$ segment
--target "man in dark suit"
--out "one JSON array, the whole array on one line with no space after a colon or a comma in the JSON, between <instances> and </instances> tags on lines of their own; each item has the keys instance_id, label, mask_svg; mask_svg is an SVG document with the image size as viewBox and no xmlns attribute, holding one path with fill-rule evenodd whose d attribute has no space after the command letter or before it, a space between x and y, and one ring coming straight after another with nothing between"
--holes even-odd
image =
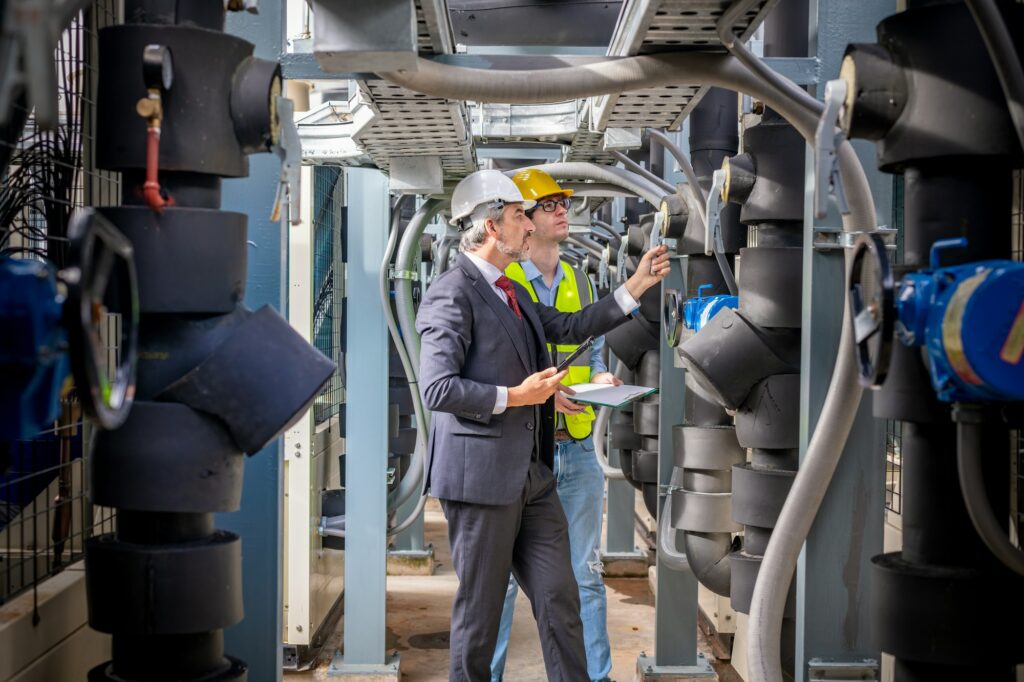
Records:
<instances>
[{"instance_id":1,"label":"man in dark suit","mask_svg":"<svg viewBox=\"0 0 1024 682\"><path fill-rule=\"evenodd\" d=\"M669 269L664 246L653 249L643 256L635 274L617 291L572 315L532 301L525 289L502 275L510 262L527 259L533 226L525 212L534 202L524 200L517 186L498 170L472 173L456 187L452 201L453 221L463 232L456 266L434 280L423 298L416 321L421 340L420 384L426 406L432 411L427 484L440 501L447 519L454 567L460 582L453 604L450 646L450 681L487 682L510 569L529 598L538 627L549 681L580 682L588 680L576 583L571 566L567 527L551 471L554 436L553 394L558 390L571 395L573 390L559 383L566 374L551 368L546 343L578 343L613 329L637 308L639 295L662 280Z\"/></svg>"}]
</instances>

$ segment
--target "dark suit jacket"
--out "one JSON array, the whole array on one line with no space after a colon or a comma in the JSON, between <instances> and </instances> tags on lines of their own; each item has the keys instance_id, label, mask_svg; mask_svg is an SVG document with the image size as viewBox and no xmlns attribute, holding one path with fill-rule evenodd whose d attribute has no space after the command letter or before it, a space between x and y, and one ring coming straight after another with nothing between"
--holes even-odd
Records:
<instances>
[{"instance_id":1,"label":"dark suit jacket","mask_svg":"<svg viewBox=\"0 0 1024 682\"><path fill-rule=\"evenodd\" d=\"M526 290L516 283L517 299L525 320L520 321L467 257L458 255L457 265L434 280L420 305L416 326L421 335L420 386L426 407L432 412L427 475L429 489L437 498L483 504L508 505L522 493L532 452L537 448L540 459L552 467L554 443L554 399L541 406L508 407L503 414L492 415L497 396L497 386L515 387L531 374L552 365L546 350L546 343L580 343L589 336L599 336L628 320L611 295L570 315L531 300Z\"/></svg>"}]
</instances>

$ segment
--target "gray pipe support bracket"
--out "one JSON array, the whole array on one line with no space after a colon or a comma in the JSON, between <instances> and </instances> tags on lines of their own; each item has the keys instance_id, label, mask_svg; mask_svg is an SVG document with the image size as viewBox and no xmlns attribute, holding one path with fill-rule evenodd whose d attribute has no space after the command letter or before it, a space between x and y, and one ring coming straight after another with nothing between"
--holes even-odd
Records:
<instances>
[{"instance_id":1,"label":"gray pipe support bracket","mask_svg":"<svg viewBox=\"0 0 1024 682\"><path fill-rule=\"evenodd\" d=\"M896 241L898 230L882 226L870 231L846 231L838 227L821 227L815 226L813 236L813 248L820 251L837 250L850 250L854 248L859 237L864 234L877 234L882 238L888 251L895 251L897 247Z\"/></svg>"},{"instance_id":2,"label":"gray pipe support bracket","mask_svg":"<svg viewBox=\"0 0 1024 682\"><path fill-rule=\"evenodd\" d=\"M838 149L846 139L845 132L836 129L847 93L847 84L845 80L837 79L827 82L824 95L825 105L818 122L814 138L815 168L815 183L814 206L815 217L819 219L826 218L828 211L828 195L833 194L840 213L846 215L850 213L838 164Z\"/></svg>"}]
</instances>

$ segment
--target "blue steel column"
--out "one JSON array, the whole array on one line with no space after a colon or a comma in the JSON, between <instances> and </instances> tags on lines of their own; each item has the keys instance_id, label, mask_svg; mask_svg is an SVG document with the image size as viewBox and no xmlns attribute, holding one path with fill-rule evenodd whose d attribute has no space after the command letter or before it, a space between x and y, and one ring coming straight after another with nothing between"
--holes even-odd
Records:
<instances>
[{"instance_id":1,"label":"blue steel column","mask_svg":"<svg viewBox=\"0 0 1024 682\"><path fill-rule=\"evenodd\" d=\"M283 463L282 440L278 438L246 463L240 512L217 515L216 527L238 533L242 540L244 620L225 631L225 648L250 664L248 682L265 682L282 680L282 609ZM222 181L222 210L244 213L248 216L248 272L244 305L254 309L268 303L286 315L287 252L281 223L270 220L274 195L280 172L280 162L275 156L263 154L249 157L250 170L248 178ZM280 0L262 0L259 15L232 12L227 15L226 31L254 43L256 57L277 60L282 48L283 6Z\"/></svg>"},{"instance_id":2,"label":"blue steel column","mask_svg":"<svg viewBox=\"0 0 1024 682\"><path fill-rule=\"evenodd\" d=\"M604 551L606 555L617 555L615 557L632 556L642 560L646 555L635 546L635 516L636 490L628 481L607 479L606 541ZM612 201L612 226L617 227L624 212L624 199L615 197ZM608 455L609 465L616 468L620 465L619 450L610 448L610 427L605 442L605 451ZM614 372L618 360L613 357L609 367Z\"/></svg>"},{"instance_id":3,"label":"blue steel column","mask_svg":"<svg viewBox=\"0 0 1024 682\"><path fill-rule=\"evenodd\" d=\"M635 513L636 491L628 481L623 480L607 479L607 507L605 555L615 555L619 557L625 555L635 555L639 560L646 556L635 546ZM610 437L605 438L605 450L608 454L609 465L615 468L620 467L619 451L610 447ZM614 362L610 367L612 372L618 360L613 358Z\"/></svg>"},{"instance_id":4,"label":"blue steel column","mask_svg":"<svg viewBox=\"0 0 1024 682\"><path fill-rule=\"evenodd\" d=\"M343 674L358 673L397 674L397 665L386 660L385 644L387 521L388 393L388 347L385 317L377 291L379 273L388 237L389 209L387 178L380 171L367 169L346 169L348 224L347 300L348 328L346 363L348 394L346 413L346 541L343 654L335 657L329 672Z\"/></svg>"},{"instance_id":5,"label":"blue steel column","mask_svg":"<svg viewBox=\"0 0 1024 682\"><path fill-rule=\"evenodd\" d=\"M697 633L698 583L692 572L674 571L664 566L660 552L657 556L656 575L655 649L653 659L642 655L638 660L638 670L642 675L641 679L655 679L660 676L695 678L707 676L714 677L715 673L703 656L696 651ZM662 328L659 334L661 347L660 352L659 461L659 515L663 510L665 495L671 480L674 463L673 452L673 426L683 421L684 371L674 364L675 349L668 346ZM671 260L671 271L662 283L662 296L667 288L685 292L687 258L674 256Z\"/></svg>"},{"instance_id":6,"label":"blue steel column","mask_svg":"<svg viewBox=\"0 0 1024 682\"><path fill-rule=\"evenodd\" d=\"M807 663L812 659L831 659L853 663L867 659L881 660L878 645L871 633L869 567L871 557L882 551L884 518L884 421L873 419L870 394L864 394L846 448L800 558L797 569L796 681L807 680ZM846 290L843 251L813 249L813 155L808 148L805 214L802 358L801 373L801 460L815 428L835 362ZM821 61L821 83L816 91L820 100L826 81L837 77L847 43L874 42L876 22L895 11L895 0L869 0L853 3L836 0L810 0L810 49ZM877 171L873 144L853 143L869 178L880 225L891 221L892 181ZM839 227L840 219L834 208L820 226Z\"/></svg>"}]
</instances>

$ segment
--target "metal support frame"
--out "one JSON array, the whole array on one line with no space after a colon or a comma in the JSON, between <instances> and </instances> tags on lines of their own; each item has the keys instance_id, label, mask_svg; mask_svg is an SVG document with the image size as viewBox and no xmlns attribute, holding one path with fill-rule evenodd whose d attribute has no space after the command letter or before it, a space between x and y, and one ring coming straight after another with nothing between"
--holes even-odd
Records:
<instances>
[{"instance_id":1,"label":"metal support frame","mask_svg":"<svg viewBox=\"0 0 1024 682\"><path fill-rule=\"evenodd\" d=\"M216 527L238 533L243 543L243 598L245 617L239 624L225 630L225 648L247 662L249 682L280 681L283 662L281 642L282 623L283 443L279 437L246 463L241 511L217 515ZM272 305L283 313L287 313L287 238L284 225L270 219L273 210L274 192L280 178L280 159L271 155L257 155L250 158L249 177L223 181L222 210L244 212L248 217L249 258L245 305L254 309L266 304ZM225 31L253 42L257 58L276 59L282 49L284 11L282 0L263 0L260 14L228 13Z\"/></svg>"},{"instance_id":2,"label":"metal support frame","mask_svg":"<svg viewBox=\"0 0 1024 682\"><path fill-rule=\"evenodd\" d=\"M635 545L636 490L628 481L607 479L606 542L602 558L606 565L606 575L619 575L614 567L617 562L643 561L646 576L646 552ZM606 450L610 467L620 467L619 450L611 448L610 427L606 439ZM612 224L617 225L624 212L624 199L618 198L612 200ZM611 355L609 369L614 372L618 359Z\"/></svg>"},{"instance_id":3,"label":"metal support frame","mask_svg":"<svg viewBox=\"0 0 1024 682\"><path fill-rule=\"evenodd\" d=\"M388 344L384 312L376 295L361 295L348 298L348 318L359 322L348 326L346 373L349 385L360 387L358 400L349 401L346 408L346 539L345 584L359 587L346 590L344 596L344 653L335 654L328 674L369 679L400 679L398 655L389 658L385 649L387 509L388 397ZM388 180L382 172L366 169L346 169L348 209L347 291L375 292L387 240L389 219Z\"/></svg>"},{"instance_id":4,"label":"metal support frame","mask_svg":"<svg viewBox=\"0 0 1024 682\"><path fill-rule=\"evenodd\" d=\"M660 554L657 561L655 620L655 650L653 658L642 654L637 658L637 680L667 679L678 680L716 678L715 672L703 655L697 652L697 580L691 572L674 571L664 566ZM666 343L664 333L660 333L659 463L659 514L662 510L665 495L671 480L673 465L673 426L683 421L684 370L674 365L675 350ZM685 290L687 257L673 257L671 261L671 271L662 283L662 295L666 289Z\"/></svg>"},{"instance_id":5,"label":"metal support frame","mask_svg":"<svg viewBox=\"0 0 1024 682\"><path fill-rule=\"evenodd\" d=\"M869 568L871 557L882 551L884 522L884 422L872 418L868 393L862 401L841 460L800 557L796 574L797 619L795 681L810 680L809 664L812 659L827 659L835 663L879 660L880 654L871 632ZM815 249L813 154L808 146L805 208L801 388L800 452L803 459L831 378L840 333L845 291L845 272L842 249L828 250ZM877 21L895 12L895 0L869 0L854 4L833 0L810 0L811 51L821 62L821 80L836 78L847 43L873 40ZM868 175L880 225L888 222L891 211L891 179L876 171L874 145L854 142L854 146ZM833 207L828 217L816 225L837 225L840 220Z\"/></svg>"}]
</instances>

